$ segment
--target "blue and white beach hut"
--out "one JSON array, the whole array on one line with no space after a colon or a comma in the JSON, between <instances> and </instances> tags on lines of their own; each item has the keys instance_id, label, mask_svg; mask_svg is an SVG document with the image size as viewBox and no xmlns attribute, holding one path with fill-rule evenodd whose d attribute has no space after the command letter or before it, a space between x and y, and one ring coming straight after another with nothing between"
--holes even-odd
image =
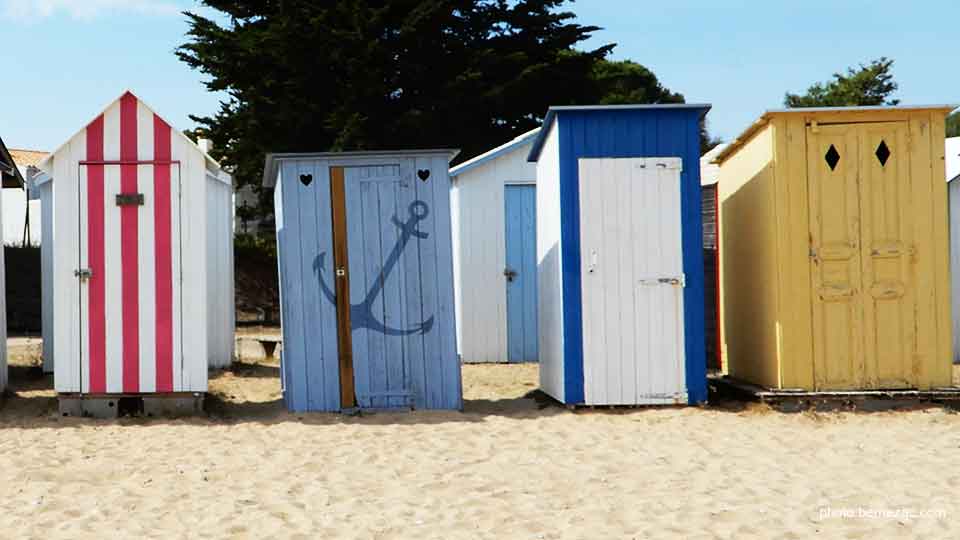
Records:
<instances>
[{"instance_id":1,"label":"blue and white beach hut","mask_svg":"<svg viewBox=\"0 0 960 540\"><path fill-rule=\"evenodd\" d=\"M540 377L542 390L563 403L574 405L636 405L702 403L707 399L704 341L704 288L700 202L700 123L710 106L704 104L550 107L528 159L537 162L537 233Z\"/></svg>"}]
</instances>

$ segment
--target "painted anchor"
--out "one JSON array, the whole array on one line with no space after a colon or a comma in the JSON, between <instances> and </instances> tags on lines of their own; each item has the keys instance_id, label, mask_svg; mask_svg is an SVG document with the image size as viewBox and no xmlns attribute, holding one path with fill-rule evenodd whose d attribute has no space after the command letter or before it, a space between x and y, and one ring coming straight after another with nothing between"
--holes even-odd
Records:
<instances>
[{"instance_id":1,"label":"painted anchor","mask_svg":"<svg viewBox=\"0 0 960 540\"><path fill-rule=\"evenodd\" d=\"M411 237L426 239L430 235L417 230L417 224L429 215L429 208L425 202L417 200L411 203L408 209L410 218L405 222L401 222L395 214L391 222L401 230L400 238L388 256L378 277L369 289L362 303L350 305L350 317L352 330L365 328L392 336L404 336L416 334L425 334L431 330L434 323L433 316L412 328L407 330L391 328L376 319L373 313L373 303L383 290L387 277L394 268ZM336 305L335 294L325 282L323 276L325 265L326 252L322 252L314 258L313 269L317 273L322 292L329 301Z\"/></svg>"}]
</instances>

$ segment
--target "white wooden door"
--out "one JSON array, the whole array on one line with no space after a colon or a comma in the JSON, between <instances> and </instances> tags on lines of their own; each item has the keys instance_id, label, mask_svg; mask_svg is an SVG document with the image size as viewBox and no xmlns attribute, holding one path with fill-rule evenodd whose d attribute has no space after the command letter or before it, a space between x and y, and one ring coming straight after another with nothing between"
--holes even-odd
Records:
<instances>
[{"instance_id":1,"label":"white wooden door","mask_svg":"<svg viewBox=\"0 0 960 540\"><path fill-rule=\"evenodd\" d=\"M100 162L82 163L79 168L80 182L78 187L79 223L79 267L74 276L80 280L79 315L81 340L80 371L81 392L87 394L168 393L182 391L183 362L180 320L181 293L180 166L168 160L117 164Z\"/></svg>"},{"instance_id":2,"label":"white wooden door","mask_svg":"<svg viewBox=\"0 0 960 540\"><path fill-rule=\"evenodd\" d=\"M682 262L680 176L681 162L680 158L579 159L580 222L584 381L585 403L595 405L665 404L686 403L683 304L684 275Z\"/></svg>"}]
</instances>

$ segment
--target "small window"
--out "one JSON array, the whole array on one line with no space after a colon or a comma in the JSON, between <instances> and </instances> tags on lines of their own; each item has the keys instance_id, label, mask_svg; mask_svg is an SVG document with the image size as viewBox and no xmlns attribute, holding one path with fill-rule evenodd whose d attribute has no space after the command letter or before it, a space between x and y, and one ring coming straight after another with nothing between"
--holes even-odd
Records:
<instances>
[{"instance_id":1,"label":"small window","mask_svg":"<svg viewBox=\"0 0 960 540\"><path fill-rule=\"evenodd\" d=\"M840 159L840 155L835 146L831 144L827 152L824 157L832 172L836 167Z\"/></svg>"},{"instance_id":2,"label":"small window","mask_svg":"<svg viewBox=\"0 0 960 540\"><path fill-rule=\"evenodd\" d=\"M891 152L885 142L882 139L875 153L875 154L879 161L881 166L885 166L891 154Z\"/></svg>"}]
</instances>

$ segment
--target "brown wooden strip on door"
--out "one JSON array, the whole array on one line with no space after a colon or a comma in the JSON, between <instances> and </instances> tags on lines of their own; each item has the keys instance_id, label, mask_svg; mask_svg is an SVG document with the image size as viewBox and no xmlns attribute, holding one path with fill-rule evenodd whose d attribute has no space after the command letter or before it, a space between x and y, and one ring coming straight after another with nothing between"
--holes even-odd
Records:
<instances>
[{"instance_id":1,"label":"brown wooden strip on door","mask_svg":"<svg viewBox=\"0 0 960 540\"><path fill-rule=\"evenodd\" d=\"M341 407L345 409L354 407L356 403L355 394L351 331L348 262L347 222L345 192L344 171L343 167L330 167L332 219L333 229L335 289L337 316Z\"/></svg>"}]
</instances>

